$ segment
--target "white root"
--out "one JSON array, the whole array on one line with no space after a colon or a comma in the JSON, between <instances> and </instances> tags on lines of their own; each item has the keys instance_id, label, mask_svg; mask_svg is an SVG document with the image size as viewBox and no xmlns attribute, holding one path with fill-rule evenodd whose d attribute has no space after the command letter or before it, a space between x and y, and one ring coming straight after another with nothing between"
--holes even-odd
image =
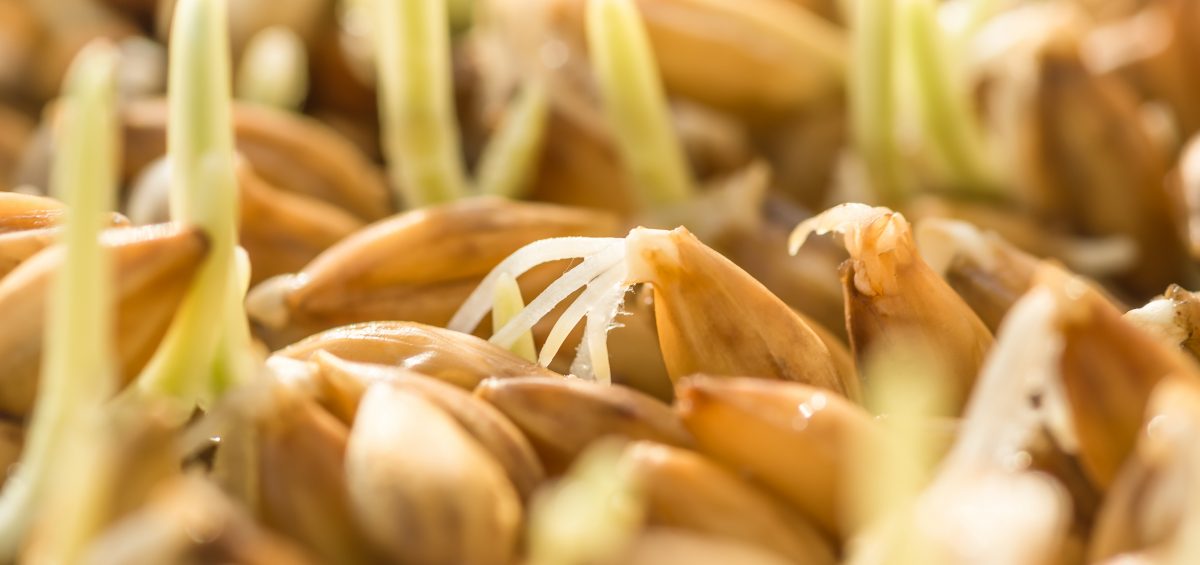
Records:
<instances>
[{"instance_id":1,"label":"white root","mask_svg":"<svg viewBox=\"0 0 1200 565\"><path fill-rule=\"evenodd\" d=\"M613 245L596 254L586 257L582 262L551 284L503 327L496 330L490 341L502 347L509 347L523 332L530 330L541 319L550 313L554 307L594 279L624 261L624 245Z\"/></svg>"},{"instance_id":2,"label":"white root","mask_svg":"<svg viewBox=\"0 0 1200 565\"><path fill-rule=\"evenodd\" d=\"M586 355L578 354L571 371L578 376L598 381L604 384L611 384L611 373L607 345L607 332L616 326L614 321L619 312L625 295L631 287L625 280L626 269L621 265L613 269L620 275L619 282L601 288L606 290L588 311L583 342L586 344ZM580 363L583 358L591 361L586 367Z\"/></svg>"},{"instance_id":3,"label":"white root","mask_svg":"<svg viewBox=\"0 0 1200 565\"><path fill-rule=\"evenodd\" d=\"M545 367L552 361L573 328L586 317L585 334L571 369L577 377L609 383L611 378L605 334L613 327L625 294L629 288L626 239L570 237L542 240L525 246L500 263L482 282L451 320L449 329L462 332L472 332L491 308L489 298L497 281L505 274L515 277L541 264L564 259L582 259L581 263L572 268L549 286L503 326L495 331L490 341L498 346L507 347L521 335L528 331L558 305L580 289L585 289L557 320L541 350L538 361Z\"/></svg>"},{"instance_id":4,"label":"white root","mask_svg":"<svg viewBox=\"0 0 1200 565\"><path fill-rule=\"evenodd\" d=\"M539 357L539 363L544 366L548 366L552 361L570 332L587 314L593 310L600 297L610 292L613 286L622 284L625 279L625 270L613 268L586 284L587 288L583 292L558 319L546 339Z\"/></svg>"},{"instance_id":5,"label":"white root","mask_svg":"<svg viewBox=\"0 0 1200 565\"><path fill-rule=\"evenodd\" d=\"M515 252L500 263L488 274L455 314L448 325L448 329L470 334L480 324L491 308L495 287L502 274L506 273L516 278L535 267L542 264L560 260L575 259L597 253L616 242L623 241L619 238L564 237L541 240L529 244Z\"/></svg>"}]
</instances>

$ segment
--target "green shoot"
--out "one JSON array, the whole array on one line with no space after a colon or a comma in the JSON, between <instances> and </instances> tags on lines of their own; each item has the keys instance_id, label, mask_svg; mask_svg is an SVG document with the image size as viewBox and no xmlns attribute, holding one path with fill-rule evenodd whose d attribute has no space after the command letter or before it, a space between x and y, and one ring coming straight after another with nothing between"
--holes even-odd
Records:
<instances>
[{"instance_id":1,"label":"green shoot","mask_svg":"<svg viewBox=\"0 0 1200 565\"><path fill-rule=\"evenodd\" d=\"M566 475L556 484L539 492L532 503L528 533L528 565L580 565L610 561L628 546L642 527L645 510L640 489L628 473L622 471L620 461L623 445L614 439L596 443L580 456Z\"/></svg>"},{"instance_id":2,"label":"green shoot","mask_svg":"<svg viewBox=\"0 0 1200 565\"><path fill-rule=\"evenodd\" d=\"M232 273L236 268L235 251L237 244L238 199L231 114L229 52L226 7L224 0L179 0L176 6L170 50L168 158L172 172L170 200L172 220L201 226L210 240L210 252L157 351L138 379L138 390L173 400L182 419L188 415L198 401L213 393L219 348L243 348L249 345L232 343L241 335L235 325L244 323L245 318Z\"/></svg>"},{"instance_id":3,"label":"green shoot","mask_svg":"<svg viewBox=\"0 0 1200 565\"><path fill-rule=\"evenodd\" d=\"M532 177L544 142L546 125L549 111L549 103L545 85L535 81L525 85L514 102L510 106L502 124L488 144L481 159L477 175L477 184L482 194L514 198L519 198L527 188Z\"/></svg>"},{"instance_id":4,"label":"green shoot","mask_svg":"<svg viewBox=\"0 0 1200 565\"><path fill-rule=\"evenodd\" d=\"M100 244L100 234L107 225L107 215L114 207L117 178L116 71L118 55L115 46L105 42L88 45L77 57L68 74L58 139L59 155L52 170L52 190L68 207L62 242L56 251L65 255L52 286L48 309L41 379L21 465L0 496L0 560L12 561L50 494L49 486L55 476L72 471L61 466L77 451L79 438L92 437L93 425L115 385L115 355L112 331L114 325L111 264L108 253ZM85 536L88 529L95 526L94 507L83 505L68 523L54 525L67 529L66 538Z\"/></svg>"},{"instance_id":5,"label":"green shoot","mask_svg":"<svg viewBox=\"0 0 1200 565\"><path fill-rule=\"evenodd\" d=\"M931 440L932 427L937 414L944 414L948 403L944 364L934 350L918 341L901 342L872 353L866 367L868 385L864 401L870 409L881 416L879 420L883 441L890 449L880 454L877 442L853 446L855 457L855 487L848 490L850 506L857 522L868 524L864 532L851 546L849 563L885 563L891 565L911 565L936 562L934 550L920 530L918 521L914 519L918 499L930 480L937 461L936 446ZM883 467L889 468L888 474L880 475L877 470Z\"/></svg>"},{"instance_id":6,"label":"green shoot","mask_svg":"<svg viewBox=\"0 0 1200 565\"><path fill-rule=\"evenodd\" d=\"M308 82L308 58L305 44L295 32L285 26L273 26L258 32L249 41L243 54L237 77L237 97L242 100L286 110L298 110L307 96Z\"/></svg>"},{"instance_id":7,"label":"green shoot","mask_svg":"<svg viewBox=\"0 0 1200 565\"><path fill-rule=\"evenodd\" d=\"M455 200L467 193L453 103L449 36L446 0L375 0L375 56L385 151L390 179L401 200L411 208Z\"/></svg>"},{"instance_id":8,"label":"green shoot","mask_svg":"<svg viewBox=\"0 0 1200 565\"><path fill-rule=\"evenodd\" d=\"M873 190L884 204L897 205L904 200L904 187L898 176L898 151L895 138L896 88L894 57L896 22L892 0L853 0L852 56L854 60L848 77L852 132L859 154L867 169Z\"/></svg>"},{"instance_id":9,"label":"green shoot","mask_svg":"<svg viewBox=\"0 0 1200 565\"><path fill-rule=\"evenodd\" d=\"M497 329L502 328L522 311L525 307L520 288L513 276L505 273L500 276L495 286L492 314L492 326ZM536 363L538 358L531 330L526 330L509 346L509 350L521 357Z\"/></svg>"},{"instance_id":10,"label":"green shoot","mask_svg":"<svg viewBox=\"0 0 1200 565\"><path fill-rule=\"evenodd\" d=\"M248 254L239 246L235 251L235 268L229 272L229 284L234 296L225 301L225 320L228 325L218 347L212 386L200 400L202 404L210 404L213 400L243 381L254 369L255 362L263 360L256 356L250 346L252 339L244 304L246 294L249 289L251 277L251 266Z\"/></svg>"},{"instance_id":11,"label":"green shoot","mask_svg":"<svg viewBox=\"0 0 1200 565\"><path fill-rule=\"evenodd\" d=\"M636 188L650 206L657 207L679 203L688 199L695 191L684 152L673 130L662 83L642 19L632 0L589 0L587 5L586 24L588 47L603 101L620 156Z\"/></svg>"},{"instance_id":12,"label":"green shoot","mask_svg":"<svg viewBox=\"0 0 1200 565\"><path fill-rule=\"evenodd\" d=\"M956 71L946 52L947 38L937 19L936 9L932 0L907 0L900 5L908 52L911 56L924 133L947 170L951 184L957 188L982 192L996 190L995 175L987 157L984 136L974 110L974 106L966 80Z\"/></svg>"}]
</instances>

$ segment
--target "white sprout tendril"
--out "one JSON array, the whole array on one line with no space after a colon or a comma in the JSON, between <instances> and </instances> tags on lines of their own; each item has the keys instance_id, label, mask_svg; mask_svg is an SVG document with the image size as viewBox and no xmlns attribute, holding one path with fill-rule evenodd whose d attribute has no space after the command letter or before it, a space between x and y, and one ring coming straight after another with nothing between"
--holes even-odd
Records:
<instances>
[{"instance_id":1,"label":"white sprout tendril","mask_svg":"<svg viewBox=\"0 0 1200 565\"><path fill-rule=\"evenodd\" d=\"M629 288L626 242L625 238L598 238L571 237L547 239L531 243L513 253L495 268L464 303L448 325L451 330L467 333L473 332L492 307L491 297L502 274L516 277L541 264L568 259L583 259L550 285L506 324L496 330L490 341L498 346L506 347L548 314L559 304L581 289L584 289L557 321L542 348L538 362L545 367L552 361L570 332L582 319L586 318L584 336L571 369L576 377L608 383L612 381L605 334L615 326L614 322Z\"/></svg>"}]
</instances>

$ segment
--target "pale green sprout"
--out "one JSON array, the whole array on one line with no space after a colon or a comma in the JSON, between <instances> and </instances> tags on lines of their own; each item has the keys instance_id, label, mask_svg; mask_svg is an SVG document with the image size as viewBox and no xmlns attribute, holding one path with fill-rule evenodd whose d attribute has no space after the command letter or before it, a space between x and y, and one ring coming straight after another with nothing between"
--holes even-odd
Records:
<instances>
[{"instance_id":1,"label":"pale green sprout","mask_svg":"<svg viewBox=\"0 0 1200 565\"><path fill-rule=\"evenodd\" d=\"M249 41L243 53L237 76L237 97L245 101L286 110L298 110L307 96L309 78L308 73L308 55L303 41L293 30L283 26L272 26L258 32Z\"/></svg>"},{"instance_id":2,"label":"pale green sprout","mask_svg":"<svg viewBox=\"0 0 1200 565\"><path fill-rule=\"evenodd\" d=\"M936 447L930 440L930 423L949 406L944 367L933 351L917 342L902 342L872 354L866 368L870 385L866 388L865 402L872 411L883 415L880 425L888 450L880 454L877 443L855 445L854 488L848 490L850 506L856 517L870 526L850 546L848 563L856 565L919 565L937 562L934 549L920 532L914 520L918 498L930 479L937 460ZM880 474L877 469L888 468L888 473Z\"/></svg>"},{"instance_id":3,"label":"pale green sprout","mask_svg":"<svg viewBox=\"0 0 1200 565\"><path fill-rule=\"evenodd\" d=\"M115 388L115 363L112 267L108 251L101 245L100 235L107 224L107 214L114 208L117 179L116 69L118 57L116 47L106 42L90 44L78 55L67 76L65 97L57 136L58 157L53 164L51 189L69 207L60 245L49 251L64 256L53 282L48 307L41 379L21 463L0 496L0 561L13 561L32 525L38 521L54 493L49 487L55 478L66 474L83 499L74 501L78 506L54 525L59 555L69 558L96 525L98 508L93 497L103 496L103 489L88 488L93 480L101 481L102 465L94 465L87 451L96 448L103 405Z\"/></svg>"},{"instance_id":4,"label":"pale green sprout","mask_svg":"<svg viewBox=\"0 0 1200 565\"><path fill-rule=\"evenodd\" d=\"M480 161L477 174L477 183L481 194L518 198L528 186L535 172L534 168L543 145L549 110L549 103L545 85L539 81L533 81L523 87L514 103L510 107L499 129L490 140Z\"/></svg>"},{"instance_id":5,"label":"pale green sprout","mask_svg":"<svg viewBox=\"0 0 1200 565\"><path fill-rule=\"evenodd\" d=\"M945 169L951 183L957 188L980 193L994 192L998 189L997 176L987 154L986 140L978 119L974 113L975 109L967 79L950 57L948 36L939 23L935 6L932 0L905 0L900 5L901 26L907 53L911 60L923 134Z\"/></svg>"},{"instance_id":6,"label":"pale green sprout","mask_svg":"<svg viewBox=\"0 0 1200 565\"><path fill-rule=\"evenodd\" d=\"M893 451L884 481L911 503L900 505L896 499L883 499L878 506L891 505L895 510L879 519L852 546L850 564L863 565L961 562L969 556L985 555L994 563L1041 563L1058 550L1070 523L1070 498L1055 480L1030 469L1029 443L1043 429L1048 430L1059 444L1070 451L1074 434L1069 431L1070 416L1057 368L1064 343L1057 324L1061 313L1056 290L1039 285L1026 293L1006 315L960 420L956 422L953 444L930 476L925 464L919 480L902 485L895 474L908 475L905 466L923 457L932 464L928 442L925 448L913 447L923 438L907 433L910 439L885 443ZM923 391L944 389L938 370L921 370L928 384L917 394L910 381L905 389L869 389L899 411L930 396ZM918 413L937 414L924 408ZM922 490L915 498L914 485ZM939 403L923 403L936 409Z\"/></svg>"},{"instance_id":7,"label":"pale green sprout","mask_svg":"<svg viewBox=\"0 0 1200 565\"><path fill-rule=\"evenodd\" d=\"M171 400L178 410L178 416L185 419L196 405L212 399L238 372L249 347L246 319L236 276L237 223L239 218L230 96L230 59L225 0L180 0L176 6L170 47L168 159L172 173L170 197L171 219L202 228L209 240L209 253L158 349L136 382L139 391Z\"/></svg>"},{"instance_id":8,"label":"pale green sprout","mask_svg":"<svg viewBox=\"0 0 1200 565\"><path fill-rule=\"evenodd\" d=\"M229 322L221 346L218 350L210 394L215 396L236 386L255 370L256 362L262 361L250 348L253 340L247 320L244 302L251 282L251 264L247 252L239 246L235 248L235 266L229 273L229 285L233 292L233 298L225 301L224 319ZM212 397L200 399L205 402L211 402Z\"/></svg>"},{"instance_id":9,"label":"pale green sprout","mask_svg":"<svg viewBox=\"0 0 1200 565\"><path fill-rule=\"evenodd\" d=\"M502 273L497 281L494 291L494 296L492 310L492 328L503 328L526 307L519 286L512 274ZM537 362L538 358L531 330L525 330L507 349L530 362Z\"/></svg>"},{"instance_id":10,"label":"pale green sprout","mask_svg":"<svg viewBox=\"0 0 1200 565\"><path fill-rule=\"evenodd\" d=\"M411 208L456 200L468 192L461 159L460 144L454 111L446 0L374 0L376 29L374 34L380 113L383 123L384 144L390 179L405 204Z\"/></svg>"},{"instance_id":11,"label":"pale green sprout","mask_svg":"<svg viewBox=\"0 0 1200 565\"><path fill-rule=\"evenodd\" d=\"M654 207L676 204L688 200L695 190L684 152L672 128L667 102L644 24L636 7L631 0L588 0L586 14L586 28L589 51L604 105L619 154L635 185L647 204Z\"/></svg>"},{"instance_id":12,"label":"pale green sprout","mask_svg":"<svg viewBox=\"0 0 1200 565\"><path fill-rule=\"evenodd\" d=\"M883 203L894 205L903 201L906 192L898 174L899 156L895 135L896 113L895 39L897 35L897 21L893 0L853 0L851 22L853 27L851 48L853 61L848 78L851 124L854 142L867 169L873 190Z\"/></svg>"},{"instance_id":13,"label":"pale green sprout","mask_svg":"<svg viewBox=\"0 0 1200 565\"><path fill-rule=\"evenodd\" d=\"M645 521L645 504L640 487L621 465L622 443L616 440L597 442L580 456L569 471L555 484L538 492L534 499L529 520L527 565L580 565L609 562L618 557L633 541Z\"/></svg>"},{"instance_id":14,"label":"pale green sprout","mask_svg":"<svg viewBox=\"0 0 1200 565\"><path fill-rule=\"evenodd\" d=\"M521 197L531 182L544 140L550 105L546 89L539 78L526 83L510 106L500 127L486 146L480 162L474 188L464 168L454 104L450 54L450 27L459 30L470 24L474 3L470 0L343 0L350 25L368 37L366 53L374 61L384 148L390 180L400 202L409 209L453 201L475 193L513 198ZM370 14L373 26L363 25L364 14Z\"/></svg>"}]
</instances>

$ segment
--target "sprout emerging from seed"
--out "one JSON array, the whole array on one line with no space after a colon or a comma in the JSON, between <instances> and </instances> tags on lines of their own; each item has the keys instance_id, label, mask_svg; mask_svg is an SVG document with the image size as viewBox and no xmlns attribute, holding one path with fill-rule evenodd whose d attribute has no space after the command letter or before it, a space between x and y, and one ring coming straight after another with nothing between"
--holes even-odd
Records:
<instances>
[{"instance_id":1,"label":"sprout emerging from seed","mask_svg":"<svg viewBox=\"0 0 1200 565\"><path fill-rule=\"evenodd\" d=\"M1019 301L1001 327L1000 334L972 394L952 449L939 465L932 481L913 498L891 507L894 513L874 525L858 541L851 563L934 562L1047 563L1065 538L1070 517L1069 498L1058 483L1029 469L1028 446L1041 426L1060 431L1055 436L1068 450L1072 447L1068 426L1068 407L1056 367L1065 343L1054 324L1059 313L1053 290L1039 286ZM891 402L902 399L905 393L894 389L886 391ZM899 493L915 493L911 481ZM896 555L904 555L908 561L892 561Z\"/></svg>"},{"instance_id":2,"label":"sprout emerging from seed","mask_svg":"<svg viewBox=\"0 0 1200 565\"><path fill-rule=\"evenodd\" d=\"M621 157L636 186L649 204L657 206L685 201L694 191L693 182L680 144L672 129L665 96L643 22L636 6L631 0L589 0L587 7L587 38L601 93Z\"/></svg>"},{"instance_id":3,"label":"sprout emerging from seed","mask_svg":"<svg viewBox=\"0 0 1200 565\"><path fill-rule=\"evenodd\" d=\"M457 122L455 116L451 64L451 43L447 17L461 22L464 12L470 10L470 0L373 0L373 14L378 26L373 32L376 72L379 84L379 106L385 153L391 183L399 200L410 209L457 200L475 192L508 197L519 197L528 186L543 144L550 100L544 86L537 78L529 79L507 110L505 118L485 148L479 167L476 191L464 169Z\"/></svg>"},{"instance_id":4,"label":"sprout emerging from seed","mask_svg":"<svg viewBox=\"0 0 1200 565\"><path fill-rule=\"evenodd\" d=\"M856 0L849 5L853 11L851 20L854 64L850 66L848 75L849 89L850 117L853 139L860 157L866 166L874 193L885 203L903 201L902 186L897 173L899 156L894 130L896 114L894 37L897 33L893 11L895 3L891 0Z\"/></svg>"},{"instance_id":5,"label":"sprout emerging from seed","mask_svg":"<svg viewBox=\"0 0 1200 565\"><path fill-rule=\"evenodd\" d=\"M22 463L0 496L0 560L12 561L51 496L51 482L65 476L71 482L89 483L103 473L87 455L94 453L97 422L105 402L115 385L111 268L109 258L98 237L109 221L105 215L114 207L117 172L115 168L117 130L115 113L117 50L110 43L97 43L85 48L77 58L67 78L67 95L59 142L63 150L53 169L52 187L69 208L63 237L65 260L54 283L53 298L49 306L41 383ZM97 524L95 497L104 489L82 489L78 509L61 525L59 557L66 558ZM91 472L82 476L75 474L81 464Z\"/></svg>"},{"instance_id":6,"label":"sprout emerging from seed","mask_svg":"<svg viewBox=\"0 0 1200 565\"><path fill-rule=\"evenodd\" d=\"M249 275L246 261L239 269L237 240L238 198L232 126L228 36L225 0L181 0L176 7L170 53L169 100L172 125L168 133L168 160L171 173L170 209L173 220L202 227L210 241L211 251L163 341L138 380L136 390L175 401L179 417L185 419L198 402L206 402L247 373L249 332L244 311L242 281Z\"/></svg>"},{"instance_id":7,"label":"sprout emerging from seed","mask_svg":"<svg viewBox=\"0 0 1200 565\"><path fill-rule=\"evenodd\" d=\"M954 402L948 407L956 414L966 400L993 339L991 333L980 319L954 291L918 254L911 228L904 216L889 209L852 203L835 207L800 224L791 236L790 247L796 253L809 236L830 233L839 234L850 257L841 267L847 326L853 350L860 360L870 351L900 340L915 338L947 353L948 369L946 376L952 384Z\"/></svg>"},{"instance_id":8,"label":"sprout emerging from seed","mask_svg":"<svg viewBox=\"0 0 1200 565\"><path fill-rule=\"evenodd\" d=\"M621 464L621 441L611 440L597 443L580 457L576 463L556 486L536 496L532 507L528 532L529 557L527 561L530 565L577 565L608 562L620 555L633 540L645 521L644 501L637 481Z\"/></svg>"},{"instance_id":9,"label":"sprout emerging from seed","mask_svg":"<svg viewBox=\"0 0 1200 565\"><path fill-rule=\"evenodd\" d=\"M923 132L936 155L940 158L952 187L968 190L983 191L995 190L995 175L986 152L985 139L977 118L967 78L951 58L953 53L947 46L947 34L938 20L935 3L931 0L907 0L899 4L899 15L903 23L901 27L914 74Z\"/></svg>"},{"instance_id":10,"label":"sprout emerging from seed","mask_svg":"<svg viewBox=\"0 0 1200 565\"><path fill-rule=\"evenodd\" d=\"M504 260L488 275L450 321L448 329L471 333L487 313L498 280L506 275L515 277L544 262L578 258L583 260L550 285L503 327L497 328L490 341L504 348L579 290L579 294L556 321L540 351L539 363L546 366L555 356L572 328L586 318L584 335L571 371L580 378L611 382L606 336L620 310L626 293L633 285L645 283L653 286L656 328L669 376L674 381L698 372L721 376L752 375L763 378L799 381L854 397L858 388L853 375L840 375L830 349L801 317L751 276L681 227L671 231L636 228L625 238L556 238L531 243Z\"/></svg>"},{"instance_id":11,"label":"sprout emerging from seed","mask_svg":"<svg viewBox=\"0 0 1200 565\"><path fill-rule=\"evenodd\" d=\"M557 305L581 288L585 289L555 324L541 350L539 364L548 365L561 347L571 329L586 317L585 335L572 368L572 373L581 378L611 382L607 356L606 334L617 315L624 296L632 284L627 281L626 238L552 238L529 244L502 261L481 283L447 325L449 329L469 333L480 323L490 308L496 287L505 276L515 278L541 264L559 260L581 258L582 262L568 271L503 326L496 329L490 341L501 347L509 348ZM661 232L639 228L642 232Z\"/></svg>"},{"instance_id":12,"label":"sprout emerging from seed","mask_svg":"<svg viewBox=\"0 0 1200 565\"><path fill-rule=\"evenodd\" d=\"M409 207L418 207L458 199L467 193L467 183L460 158L459 137L453 108L449 36L446 0L375 0L375 20L379 26L375 33L377 74L380 87L379 100L389 172L393 186Z\"/></svg>"},{"instance_id":13,"label":"sprout emerging from seed","mask_svg":"<svg viewBox=\"0 0 1200 565\"><path fill-rule=\"evenodd\" d=\"M496 284L494 300L492 311L492 323L495 328L503 327L525 307L519 286L511 275L503 274ZM510 347L511 351L521 357L533 362L538 361L532 331L525 331Z\"/></svg>"},{"instance_id":14,"label":"sprout emerging from seed","mask_svg":"<svg viewBox=\"0 0 1200 565\"><path fill-rule=\"evenodd\" d=\"M534 176L536 162L544 144L550 105L549 96L545 85L539 79L525 84L506 112L505 117L484 150L477 170L477 182L480 194L514 198L522 196L529 187Z\"/></svg>"}]
</instances>

